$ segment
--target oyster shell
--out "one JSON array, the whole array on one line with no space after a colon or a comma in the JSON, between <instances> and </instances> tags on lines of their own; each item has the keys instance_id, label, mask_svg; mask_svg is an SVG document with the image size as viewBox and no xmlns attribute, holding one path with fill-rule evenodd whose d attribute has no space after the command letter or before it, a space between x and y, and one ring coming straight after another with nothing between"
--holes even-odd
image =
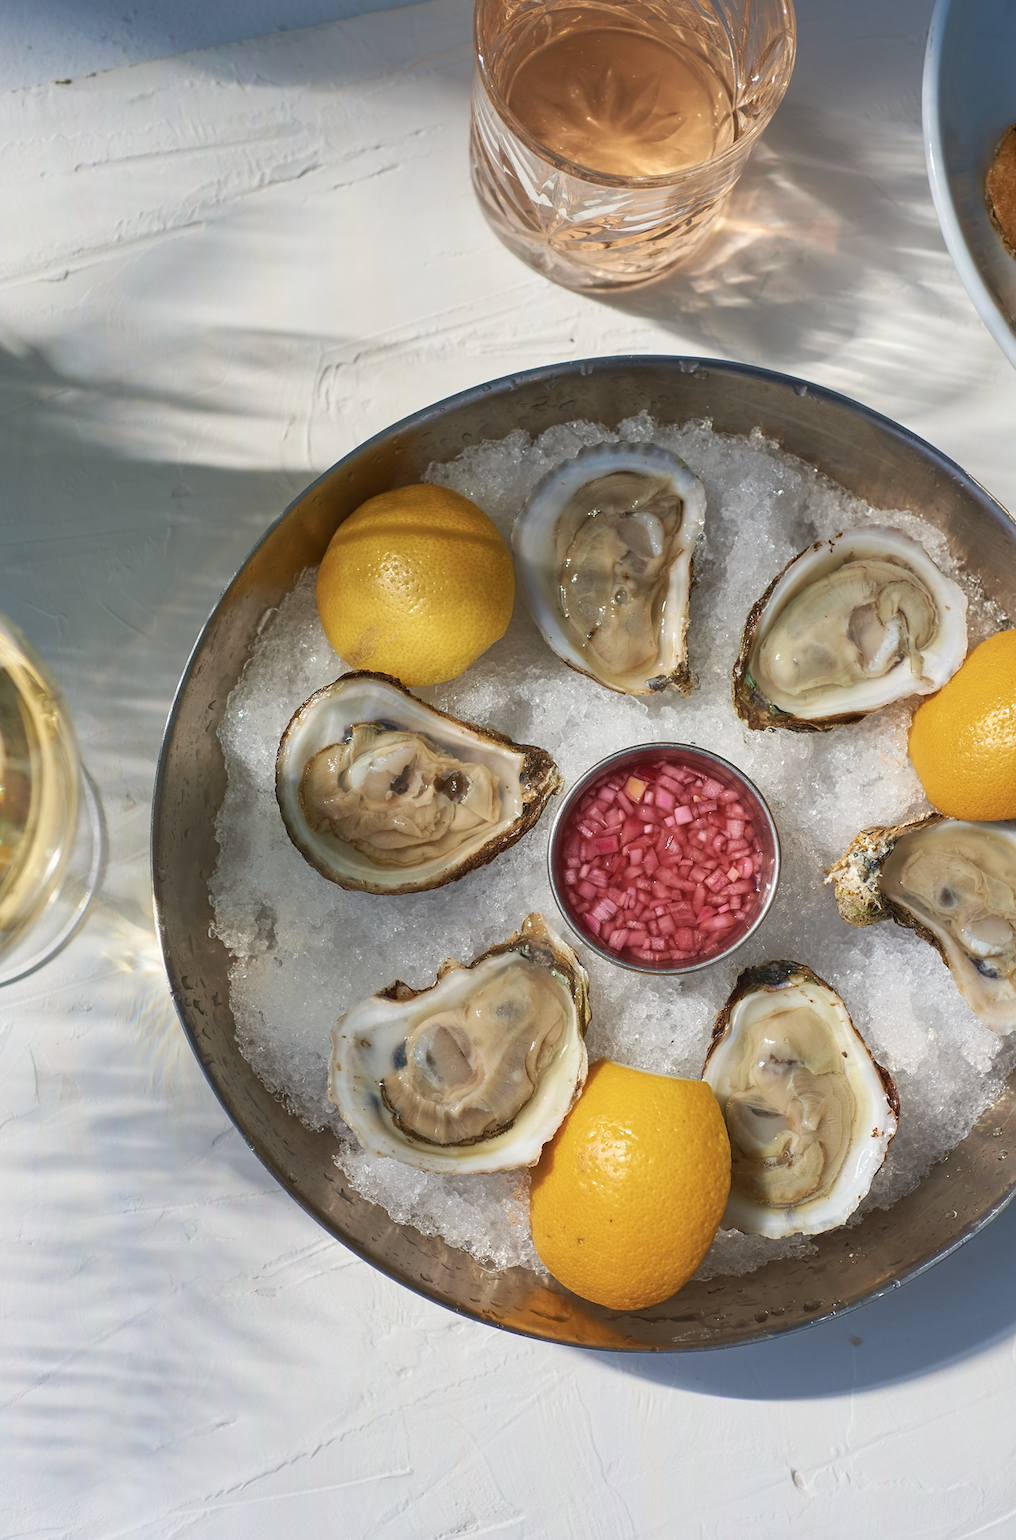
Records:
<instances>
[{"instance_id":1,"label":"oyster shell","mask_svg":"<svg viewBox=\"0 0 1016 1540\"><path fill-rule=\"evenodd\" d=\"M724 1112L732 1149L731 1193L722 1226L771 1237L822 1233L844 1223L867 1194L896 1130L900 1104L892 1077L875 1062L836 992L806 966L786 960L745 969L717 1019L703 1072Z\"/></svg>"},{"instance_id":2,"label":"oyster shell","mask_svg":"<svg viewBox=\"0 0 1016 1540\"><path fill-rule=\"evenodd\" d=\"M823 731L835 725L855 721L897 699L938 690L959 667L966 653L966 596L952 580L944 576L919 543L896 529L876 526L843 532L813 545L790 561L753 607L746 622L731 685L735 709L752 729L778 725L796 731Z\"/></svg>"},{"instance_id":3,"label":"oyster shell","mask_svg":"<svg viewBox=\"0 0 1016 1540\"><path fill-rule=\"evenodd\" d=\"M890 917L935 947L952 973L960 994L989 1028L1006 1033L1016 1028L1016 829L1010 824L964 822L932 813L893 827L874 827L859 832L842 858L831 867L825 881L832 882L840 915L851 925L864 926Z\"/></svg>"},{"instance_id":4,"label":"oyster shell","mask_svg":"<svg viewBox=\"0 0 1016 1540\"><path fill-rule=\"evenodd\" d=\"M328 1086L330 1097L364 1150L394 1157L417 1168L448 1173L491 1172L537 1163L543 1144L552 1136L581 1091L588 1070L584 1036L589 1020L588 979L575 954L537 912L529 914L518 932L465 966L449 958L441 965L435 985L419 992L398 981L348 1011L333 1027Z\"/></svg>"},{"instance_id":5,"label":"oyster shell","mask_svg":"<svg viewBox=\"0 0 1016 1540\"><path fill-rule=\"evenodd\" d=\"M353 671L311 696L294 715L282 737L276 761L276 794L286 829L297 848L322 875L348 889L399 895L436 888L493 859L530 829L564 781L549 753L534 746L517 744L501 733L460 721L418 700L388 675Z\"/></svg>"},{"instance_id":6,"label":"oyster shell","mask_svg":"<svg viewBox=\"0 0 1016 1540\"><path fill-rule=\"evenodd\" d=\"M567 664L616 692L652 694L673 685L687 693L690 685L686 643L693 554L703 528L706 495L700 481L677 456L653 444L607 443L585 448L542 478L515 521L513 536L517 573L534 619L549 645Z\"/></svg>"}]
</instances>

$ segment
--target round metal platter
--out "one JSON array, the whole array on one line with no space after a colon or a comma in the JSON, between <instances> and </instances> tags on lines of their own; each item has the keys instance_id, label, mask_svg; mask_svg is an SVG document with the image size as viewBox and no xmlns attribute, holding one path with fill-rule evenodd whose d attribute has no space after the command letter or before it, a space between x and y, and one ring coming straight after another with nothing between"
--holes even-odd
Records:
<instances>
[{"instance_id":1,"label":"round metal platter","mask_svg":"<svg viewBox=\"0 0 1016 1540\"><path fill-rule=\"evenodd\" d=\"M764 370L708 360L643 356L584 361L533 371L485 384L418 413L366 442L313 483L267 531L220 600L196 645L167 723L153 809L153 876L157 920L170 987L191 1045L222 1105L253 1151L296 1200L335 1237L401 1284L466 1316L533 1337L600 1349L671 1351L732 1345L777 1335L854 1307L908 1280L950 1252L994 1216L1012 1196L1016 1166L999 1158L1016 1104L1013 1082L961 1144L890 1211L871 1211L858 1225L816 1237L817 1255L774 1261L747 1275L689 1282L671 1301L626 1315L586 1303L520 1267L498 1275L482 1270L468 1255L390 1218L349 1188L332 1160L334 1137L306 1129L261 1083L237 1048L229 999L229 954L209 932L212 916L207 886L218 856L213 823L226 786L217 728L266 611L277 605L303 567L317 563L337 525L365 499L383 490L418 480L430 462L453 459L466 444L502 438L515 427L534 433L582 417L612 426L643 408L665 422L707 418L718 432L747 433L756 428L878 508L910 507L946 532L953 554L980 577L988 594L1011 613L1016 609L1016 528L1000 505L950 461L904 429L840 395Z\"/></svg>"}]
</instances>

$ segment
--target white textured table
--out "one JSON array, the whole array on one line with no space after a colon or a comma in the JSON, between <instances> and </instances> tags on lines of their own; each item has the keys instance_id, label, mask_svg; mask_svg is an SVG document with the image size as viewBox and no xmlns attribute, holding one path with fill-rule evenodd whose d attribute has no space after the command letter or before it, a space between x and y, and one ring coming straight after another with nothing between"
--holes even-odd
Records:
<instances>
[{"instance_id":1,"label":"white textured table","mask_svg":"<svg viewBox=\"0 0 1016 1540\"><path fill-rule=\"evenodd\" d=\"M3 1379L0 1533L15 1537L308 1536L419 1540L465 1535L643 1540L688 1537L919 1535L940 1540L1016 1534L1013 1439L1016 1213L1007 1213L955 1256L889 1298L783 1341L707 1354L620 1358L535 1344L465 1322L388 1282L325 1235L273 1184L231 1128L195 1066L168 999L151 923L147 830L155 764L171 694L207 612L261 530L301 486L362 439L413 409L511 369L625 351L727 356L808 377L886 412L949 453L1008 506L1016 508L1016 378L979 323L944 252L926 183L919 120L920 75L930 2L801 0L798 71L704 270L636 300L602 303L547 286L496 245L473 204L466 167L470 20L467 0L429 0L421 6L0 96L0 473L0 604L25 630L61 680L103 799L111 852L101 894L82 933L50 968L0 995Z\"/></svg>"}]
</instances>

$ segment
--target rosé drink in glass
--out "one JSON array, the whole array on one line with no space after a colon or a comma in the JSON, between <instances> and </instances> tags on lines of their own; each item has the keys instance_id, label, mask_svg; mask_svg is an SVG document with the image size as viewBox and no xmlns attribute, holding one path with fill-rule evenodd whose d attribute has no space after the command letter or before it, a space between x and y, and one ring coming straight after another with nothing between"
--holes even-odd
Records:
<instances>
[{"instance_id":1,"label":"ros\u00e9 drink in glass","mask_svg":"<svg viewBox=\"0 0 1016 1540\"><path fill-rule=\"evenodd\" d=\"M683 0L573 5L514 0L477 0L474 27L475 56L471 148L473 183L484 214L504 244L545 275L570 288L605 290L647 281L687 258L703 243L790 79L795 51L793 0Z\"/></svg>"}]
</instances>

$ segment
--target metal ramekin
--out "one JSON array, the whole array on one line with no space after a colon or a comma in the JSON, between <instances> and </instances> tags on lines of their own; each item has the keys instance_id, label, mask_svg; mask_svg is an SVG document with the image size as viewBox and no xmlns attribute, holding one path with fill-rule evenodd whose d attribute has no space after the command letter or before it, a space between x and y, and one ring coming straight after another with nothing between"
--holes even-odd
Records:
<instances>
[{"instance_id":1,"label":"metal ramekin","mask_svg":"<svg viewBox=\"0 0 1016 1540\"><path fill-rule=\"evenodd\" d=\"M686 974L708 968L731 955L749 940L767 915L776 894L781 869L781 850L778 830L769 807L753 782L731 762L701 747L673 742L644 743L617 752L596 763L571 789L556 814L548 843L548 867L550 884L561 913L584 945L611 963L630 970L655 975ZM656 965L622 957L584 927L572 908L558 871L560 848L568 821L586 791L612 771L634 766L649 759L669 758L700 773L711 774L737 785L743 801L752 808L766 869L764 882L760 887L761 902L751 924L736 935L726 947L701 960Z\"/></svg>"}]
</instances>

